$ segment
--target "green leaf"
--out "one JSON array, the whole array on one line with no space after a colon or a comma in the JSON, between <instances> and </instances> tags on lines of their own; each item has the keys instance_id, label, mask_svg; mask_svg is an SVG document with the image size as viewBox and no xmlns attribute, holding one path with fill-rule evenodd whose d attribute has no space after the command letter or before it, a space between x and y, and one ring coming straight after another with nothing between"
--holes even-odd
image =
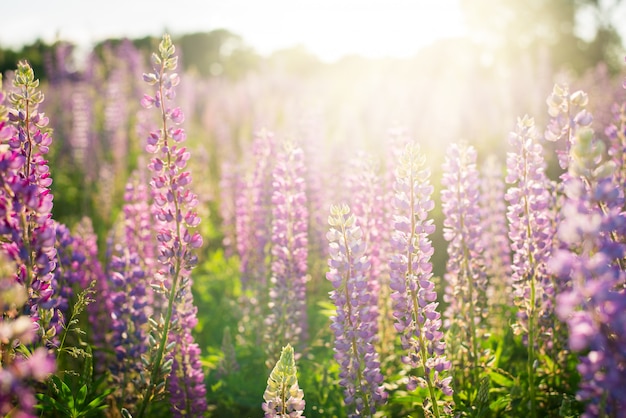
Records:
<instances>
[{"instance_id":1,"label":"green leaf","mask_svg":"<svg viewBox=\"0 0 626 418\"><path fill-rule=\"evenodd\" d=\"M492 371L488 374L492 381L498 385L505 387L511 387L515 384L514 380L502 374L497 372Z\"/></svg>"},{"instance_id":2,"label":"green leaf","mask_svg":"<svg viewBox=\"0 0 626 418\"><path fill-rule=\"evenodd\" d=\"M88 391L87 385L82 385L84 386L81 386L78 392L78 394L75 401L78 408L79 409L85 402L87 394L87 389Z\"/></svg>"}]
</instances>

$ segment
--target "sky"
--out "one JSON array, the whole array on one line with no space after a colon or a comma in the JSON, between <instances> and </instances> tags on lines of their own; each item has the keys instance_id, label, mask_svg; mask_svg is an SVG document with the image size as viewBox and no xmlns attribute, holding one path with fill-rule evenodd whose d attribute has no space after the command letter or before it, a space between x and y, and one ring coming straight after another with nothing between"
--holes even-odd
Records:
<instances>
[{"instance_id":1,"label":"sky","mask_svg":"<svg viewBox=\"0 0 626 418\"><path fill-rule=\"evenodd\" d=\"M173 35L224 28L242 36L245 42L260 53L266 55L276 50L301 44L326 61L333 61L347 54L358 54L370 57L408 57L438 39L463 35L464 31L461 12L457 0L152 0L110 0L102 1L80 0L0 0L0 45L7 47L18 47L39 38L49 42L59 39L68 40L86 48L96 42L111 37L142 37L148 35L160 36L166 31Z\"/></svg>"}]
</instances>

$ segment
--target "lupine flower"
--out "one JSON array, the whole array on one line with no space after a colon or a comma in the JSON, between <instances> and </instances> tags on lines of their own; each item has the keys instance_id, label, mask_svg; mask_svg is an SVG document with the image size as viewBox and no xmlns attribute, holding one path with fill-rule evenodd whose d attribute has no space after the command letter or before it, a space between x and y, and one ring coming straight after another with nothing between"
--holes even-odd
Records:
<instances>
[{"instance_id":1,"label":"lupine flower","mask_svg":"<svg viewBox=\"0 0 626 418\"><path fill-rule=\"evenodd\" d=\"M506 182L511 185L504 196L508 202L507 216L509 223L509 236L513 253L512 276L515 303L518 307L517 322L513 325L514 332L522 335L528 346L528 357L527 364L529 384L530 414L536 414L536 387L535 383L536 367L536 352L540 336L547 349L551 349L553 342L553 320L555 289L546 265L553 250L553 201L550 191L552 187L544 172L545 168L541 146L538 142L533 119L526 116L518 121L516 132L510 134L509 141L512 152L508 152Z\"/></svg>"},{"instance_id":2,"label":"lupine flower","mask_svg":"<svg viewBox=\"0 0 626 418\"><path fill-rule=\"evenodd\" d=\"M307 341L306 291L308 244L307 236L308 218L303 151L290 144L285 144L283 149L277 154L273 172L272 195L271 276L269 288L269 305L270 313L266 321L266 337L269 357L278 356L277 348L285 344L302 345Z\"/></svg>"},{"instance_id":3,"label":"lupine flower","mask_svg":"<svg viewBox=\"0 0 626 418\"><path fill-rule=\"evenodd\" d=\"M102 292L104 283L104 277L98 257L98 249L95 235L91 226L91 221L85 217L78 225L73 235L68 227L62 224L57 224L56 229L57 266L54 272L55 304L54 316L51 323L59 334L63 325L59 319L68 318L70 314L70 300L76 295L74 290L86 290L93 281L103 296L107 292ZM95 345L103 343L103 328L108 332L107 321L103 324L99 321L93 321L92 324L98 324L102 326L93 326L91 336ZM53 344L57 345L56 337Z\"/></svg>"},{"instance_id":4,"label":"lupine flower","mask_svg":"<svg viewBox=\"0 0 626 418\"><path fill-rule=\"evenodd\" d=\"M605 133L608 139L608 153L616 167L613 176L616 184L626 184L626 102L620 105L613 105L612 109L613 117L613 122L605 129ZM621 188L618 188L620 194L624 195L625 191Z\"/></svg>"},{"instance_id":5,"label":"lupine flower","mask_svg":"<svg viewBox=\"0 0 626 418\"><path fill-rule=\"evenodd\" d=\"M177 296L178 302L173 321L175 325L172 330L169 343L174 348L166 355L166 361L172 360L172 370L167 382L170 394L170 409L174 417L200 416L207 410L206 395L206 389L204 383L204 375L200 358L200 348L194 341L191 331L197 324L197 309L193 304L190 284L181 288L181 294Z\"/></svg>"},{"instance_id":6,"label":"lupine flower","mask_svg":"<svg viewBox=\"0 0 626 418\"><path fill-rule=\"evenodd\" d=\"M517 131L509 136L510 147L513 151L508 153L506 182L512 185L507 191L505 198L508 202L507 217L509 221L509 237L512 243L513 259L512 267L515 302L520 310L516 330L525 334L529 332L528 320L534 321L533 326L537 325L537 318L542 315L546 315L553 311L554 290L549 275L546 270L546 264L552 250L553 234L551 185L545 174L545 165L542 154L542 147L537 141L537 135L532 118L526 117L518 120Z\"/></svg>"},{"instance_id":7,"label":"lupine flower","mask_svg":"<svg viewBox=\"0 0 626 418\"><path fill-rule=\"evenodd\" d=\"M163 126L149 133L146 149L149 153L156 154L149 164L152 175L151 186L153 194L158 246L156 257L158 262L153 288L164 292L167 296L166 308L160 323L152 320L154 334L150 362L151 376L137 416L141 418L155 395L155 388L171 372L172 360L176 358L178 370L186 372L197 367L197 353L191 338L191 329L195 324L195 311L191 298L191 270L198 261L194 251L202 245L202 238L198 232L191 232L201 221L193 210L198 201L196 196L190 189L191 175L185 168L191 153L179 145L185 140L185 130L179 126L185 120L182 111L169 105L175 96L175 88L179 82L179 76L174 72L178 62L170 36L165 34L159 46L159 54L153 54L151 60L154 71L143 75L144 81L157 88L154 96L146 94L140 103L147 108L156 107L163 121ZM202 373L201 368L193 374L184 374L182 381L178 373L171 384L185 385L183 400L176 395L173 407L178 413L199 414L205 395L204 382L198 382L197 373ZM170 336L170 328L176 322L175 332ZM181 344L171 344L178 340Z\"/></svg>"},{"instance_id":8,"label":"lupine flower","mask_svg":"<svg viewBox=\"0 0 626 418\"><path fill-rule=\"evenodd\" d=\"M389 249L387 244L389 240L388 233L389 229L385 227L385 212L384 189L382 179L377 173L377 168L372 159L359 152L351 162L347 181L352 203L351 210L362 224L363 238L365 245L368 250L368 257L370 264L370 268L368 272L368 284L369 290L376 300L376 304L371 307L376 310L374 314L381 323L384 319L379 318L380 299L377 295L388 295L388 291L383 294L382 290L388 289L388 283L383 279L388 277L386 273L387 267L383 261L386 257ZM376 332L379 328L377 323Z\"/></svg>"},{"instance_id":9,"label":"lupine flower","mask_svg":"<svg viewBox=\"0 0 626 418\"><path fill-rule=\"evenodd\" d=\"M508 289L512 287L510 280L511 272L511 250L507 232L507 225L505 195L505 186L502 174L502 166L497 161L496 156L492 156L484 162L481 172L481 179L480 186L481 198L478 204L481 212L481 224L480 228L482 245L484 249L483 258L490 261L486 264L486 272L489 280L488 299L491 309L496 305L504 306L510 304L514 301ZM489 315L490 319L495 319L495 315Z\"/></svg>"},{"instance_id":10,"label":"lupine flower","mask_svg":"<svg viewBox=\"0 0 626 418\"><path fill-rule=\"evenodd\" d=\"M152 276L154 269L155 240L152 234L150 203L147 186L140 172L136 172L127 183L124 199L123 214L124 235L114 245L107 270L109 278L108 296L112 305L108 311L111 330L109 341L114 351L115 359L110 365L111 376L117 381L121 389L125 390L130 382L143 370L141 355L147 351L147 332L146 327L149 317L156 311L160 311L161 306L155 306L152 289L146 285L147 278ZM137 394L129 393L120 393L119 400L127 404L133 402Z\"/></svg>"},{"instance_id":11,"label":"lupine flower","mask_svg":"<svg viewBox=\"0 0 626 418\"><path fill-rule=\"evenodd\" d=\"M452 396L451 377L444 376L450 370L451 364L445 355L446 347L442 326L441 316L438 310L437 293L432 279L432 265L430 258L434 252L429 236L435 229L432 219L428 219L428 212L435 207L431 196L434 188L429 183L430 171L425 165L425 158L416 143L408 143L401 156L396 172L394 211L395 215L394 230L392 237L392 255L390 261L390 283L396 330L400 335L402 347L405 352L403 362L415 369L423 370L423 376L410 376L406 389L413 390L419 385L428 389L430 398L424 401L424 410L431 410L435 417L440 417L439 407L435 390L437 387L446 396Z\"/></svg>"},{"instance_id":12,"label":"lupine flower","mask_svg":"<svg viewBox=\"0 0 626 418\"><path fill-rule=\"evenodd\" d=\"M460 337L469 344L468 354L473 386L478 384L477 373L481 354L479 350L480 344L479 339L483 337L487 322L486 301L487 283L481 225L479 175L476 165L477 150L466 144L451 144L447 150L443 170L441 199L444 217L444 239L448 241L448 260L445 278L446 284L444 301L449 304L444 314L449 327L456 324L461 330ZM464 363L461 349L454 357Z\"/></svg>"},{"instance_id":13,"label":"lupine flower","mask_svg":"<svg viewBox=\"0 0 626 418\"><path fill-rule=\"evenodd\" d=\"M25 346L32 343L36 337L31 319L26 315L18 314L28 299L27 291L21 284L15 283L13 276L16 268L4 256L0 256L0 349L2 353L0 360L0 415L5 416L28 418L36 418L34 407L36 403L33 385L33 381L44 381L56 368L54 358L48 355L48 350L42 347L37 348L27 356L15 349L19 345Z\"/></svg>"},{"instance_id":14,"label":"lupine flower","mask_svg":"<svg viewBox=\"0 0 626 418\"><path fill-rule=\"evenodd\" d=\"M305 407L304 394L298 385L294 351L291 345L287 344L287 346L283 347L279 359L271 372L267 382L267 386L263 396L262 408L265 414L265 418L288 418L303 417Z\"/></svg>"},{"instance_id":15,"label":"lupine flower","mask_svg":"<svg viewBox=\"0 0 626 418\"><path fill-rule=\"evenodd\" d=\"M560 85L556 84L551 95L547 98L548 112L551 118L547 129L545 133L545 138L549 141L556 142L563 138L566 141L564 150L557 150L558 159L561 167L566 170L569 164L568 160L570 147L577 130L581 127L589 126L593 120L592 116L586 109L588 102L588 98L587 94L579 90L570 95L568 85Z\"/></svg>"},{"instance_id":16,"label":"lupine flower","mask_svg":"<svg viewBox=\"0 0 626 418\"><path fill-rule=\"evenodd\" d=\"M564 245L549 263L554 274L571 281L571 289L557 296L557 313L560 319L567 323L569 330L569 345L572 350L582 353L578 369L582 378L577 395L578 399L587 402L584 417L617 416L626 409L626 356L623 348L626 344L626 274L623 267L626 245L614 237L626 235L626 217L623 212L624 196L613 187L613 177L616 166L613 160L603 161L604 142L594 139L591 129L580 129L570 152L569 175L565 189L566 201L563 207L563 220L557 233Z\"/></svg>"},{"instance_id":17,"label":"lupine flower","mask_svg":"<svg viewBox=\"0 0 626 418\"><path fill-rule=\"evenodd\" d=\"M330 296L336 307L336 315L331 318L332 322L331 328L335 336L335 359L340 365L340 383L344 388L344 400L349 409L349 417L373 416L376 410L376 406L386 403L387 395L382 386L383 381L378 356L375 350L377 322L376 297L369 292L368 279L369 260L365 254L365 245L361 228L357 224L356 216L349 214L350 210L347 205L331 206L329 219L330 229L327 235L329 242L329 271L326 276L333 286Z\"/></svg>"},{"instance_id":18,"label":"lupine flower","mask_svg":"<svg viewBox=\"0 0 626 418\"><path fill-rule=\"evenodd\" d=\"M1 152L0 159L1 211L4 216L0 221L0 233L8 239L2 243L2 249L17 266L16 280L29 290L29 299L26 309L35 322L40 322L40 310L46 314L41 322L43 339L53 338L54 327L48 328L47 322L51 317L49 310L54 306L53 271L56 265L55 233L56 225L51 216L53 196L49 188L52 182L47 161L43 159L49 148L52 139L45 128L49 119L42 113L38 113L38 107L45 97L38 89L39 83L35 78L32 68L25 62L20 62L13 83L16 90L9 94L9 99L12 106L9 110L8 117L14 126L10 137L2 142L9 147ZM3 127L3 133L9 132Z\"/></svg>"},{"instance_id":19,"label":"lupine flower","mask_svg":"<svg viewBox=\"0 0 626 418\"><path fill-rule=\"evenodd\" d=\"M275 142L273 134L264 130L256 134L252 147L252 155L247 164L255 168L251 174L239 188L236 200L236 233L237 249L240 259L240 265L242 292L242 299L239 304L243 307L239 326L240 330L253 334L257 343L261 342L263 322L259 321L266 317L268 268L266 261L269 254L269 237L271 237L271 202L273 153L275 152Z\"/></svg>"}]
</instances>

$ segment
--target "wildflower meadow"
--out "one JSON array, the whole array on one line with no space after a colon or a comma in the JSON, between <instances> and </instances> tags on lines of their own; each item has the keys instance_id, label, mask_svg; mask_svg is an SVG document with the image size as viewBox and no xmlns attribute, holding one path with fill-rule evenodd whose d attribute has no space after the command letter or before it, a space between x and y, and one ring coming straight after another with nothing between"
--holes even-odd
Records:
<instances>
[{"instance_id":1,"label":"wildflower meadow","mask_svg":"<svg viewBox=\"0 0 626 418\"><path fill-rule=\"evenodd\" d=\"M26 59L3 75L0 93L0 415L8 417L529 417L626 417L626 100L622 75L530 80L521 101L492 106L470 106L457 85L458 104L425 94L428 82L403 74L394 90L390 78L370 76L368 87L332 81L335 74L300 78L258 73L236 80L209 79L181 70L179 48L166 33L147 57L128 41L107 44L87 56L81 71L71 71L69 53L61 43L47 62L47 79L41 82ZM315 98L337 97L332 107L319 106ZM502 109L528 109L509 119ZM466 109L467 119L461 123L454 107ZM501 100L487 92L475 101Z\"/></svg>"}]
</instances>

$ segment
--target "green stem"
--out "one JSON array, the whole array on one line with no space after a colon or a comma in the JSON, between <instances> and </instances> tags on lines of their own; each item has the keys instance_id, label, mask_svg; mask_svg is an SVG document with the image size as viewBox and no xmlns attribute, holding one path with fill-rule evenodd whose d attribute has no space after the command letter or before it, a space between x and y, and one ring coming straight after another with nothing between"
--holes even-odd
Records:
<instances>
[{"instance_id":1,"label":"green stem","mask_svg":"<svg viewBox=\"0 0 626 418\"><path fill-rule=\"evenodd\" d=\"M420 348L420 357L423 369L424 369L424 377L427 383L433 409L433 414L436 418L440 418L436 395L435 392L433 382L432 384L430 373L426 374L426 361L428 354L423 336L422 326L419 320L419 303L416 290L411 290L411 295L413 306L413 319L419 331L419 335L418 339ZM409 240L409 248L407 252L408 265L407 268L407 279L411 281L414 275L413 270L413 258L415 254L411 250L412 244L416 238L415 230L416 226L414 209L415 203L413 171L411 171L409 184L411 190L410 194L411 216L411 236Z\"/></svg>"},{"instance_id":2,"label":"green stem","mask_svg":"<svg viewBox=\"0 0 626 418\"><path fill-rule=\"evenodd\" d=\"M181 268L181 255L175 256L175 267L168 299L168 303L160 341L152 368L150 380L136 418L142 418L147 408L148 404L152 399L154 395L154 390L161 371L161 364L164 356L169 334L173 312L174 303L177 292L178 284ZM163 135L164 147L167 151L167 167L168 173L171 166L171 152L168 146L168 142L167 121L162 82L163 77L165 58L161 66L159 81L159 91L161 99L161 108L163 128ZM180 210L176 191L172 186L172 179L169 175L169 187L174 197L176 230L176 242L182 243L181 237Z\"/></svg>"},{"instance_id":3,"label":"green stem","mask_svg":"<svg viewBox=\"0 0 626 418\"><path fill-rule=\"evenodd\" d=\"M530 283L530 297L528 317L528 362L527 366L529 390L530 402L530 418L536 418L536 399L535 376L534 372L535 352L534 348L535 344L536 302L536 280L537 266L532 251L528 248L529 265L531 266L532 272L529 279ZM524 208L526 219L526 230L529 241L532 236L532 232L530 216L531 214L528 197L524 194ZM527 157L525 154L524 163L524 176L527 177L528 173L527 161ZM527 178L523 179L527 184ZM527 243L528 247L531 244Z\"/></svg>"},{"instance_id":4,"label":"green stem","mask_svg":"<svg viewBox=\"0 0 626 418\"><path fill-rule=\"evenodd\" d=\"M357 363L357 391L361 393L364 404L364 412L367 412L371 418L369 396L367 392L362 390L363 375L362 374L362 368L364 361L359 354L357 342L355 336L357 331L352 321L352 311L350 294L347 282L352 275L352 257L350 249L348 245L348 238L345 229L345 225L342 223L342 232L346 249L346 253L348 260L349 269L347 274L346 281L344 288L348 313L347 317L350 327L354 332L352 333L351 344L353 355Z\"/></svg>"}]
</instances>

